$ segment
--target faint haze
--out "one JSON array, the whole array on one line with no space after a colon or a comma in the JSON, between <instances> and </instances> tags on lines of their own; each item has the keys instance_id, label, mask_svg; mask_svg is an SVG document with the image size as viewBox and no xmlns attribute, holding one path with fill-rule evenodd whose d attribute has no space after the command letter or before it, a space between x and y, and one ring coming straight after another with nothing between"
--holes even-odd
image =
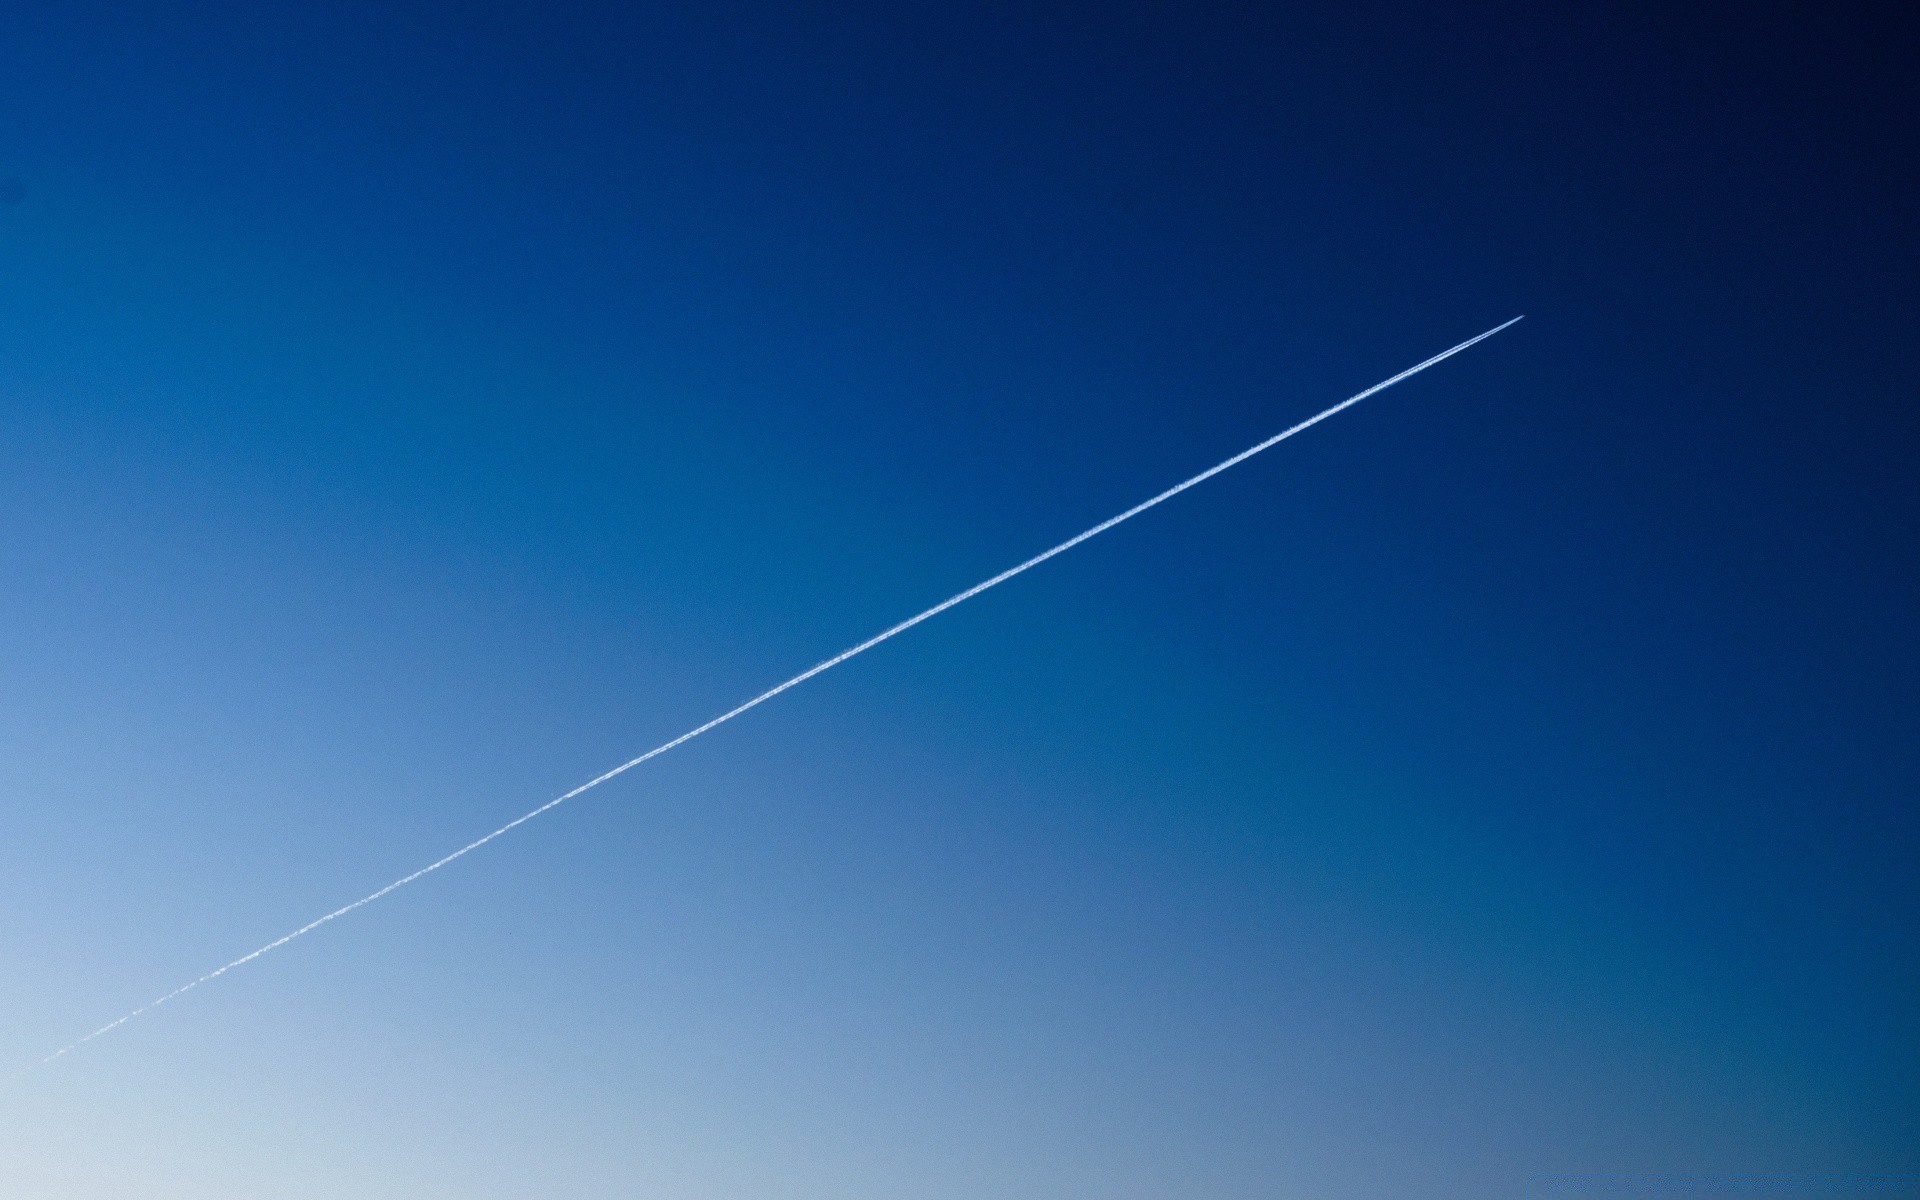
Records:
<instances>
[{"instance_id":1,"label":"faint haze","mask_svg":"<svg viewBox=\"0 0 1920 1200\"><path fill-rule=\"evenodd\" d=\"M0 1194L75 1200L193 1197L1195 1197L1522 1197L1535 1180L1880 1177L1920 1171L1920 705L1919 272L1911 35L1864 7L1285 5L619 5L337 0L259 7L76 0L0 7L0 681L0 1071L10 1070L375 889L813 664L1470 334L1524 311L1524 324L604 787L0 1092Z\"/></svg>"}]
</instances>

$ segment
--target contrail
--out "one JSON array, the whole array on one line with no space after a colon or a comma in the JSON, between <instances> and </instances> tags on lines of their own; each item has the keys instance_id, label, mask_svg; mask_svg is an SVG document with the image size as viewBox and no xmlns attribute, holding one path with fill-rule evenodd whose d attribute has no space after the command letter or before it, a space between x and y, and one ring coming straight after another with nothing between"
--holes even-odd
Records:
<instances>
[{"instance_id":1,"label":"contrail","mask_svg":"<svg viewBox=\"0 0 1920 1200\"><path fill-rule=\"evenodd\" d=\"M735 718L822 673L1158 505L1184 491L1517 323L1522 317L1516 317L1393 376L1056 545L921 612L771 688L732 709L570 790L428 865L220 967L120 1017L9 1077L9 1081L58 1059L166 1003L432 873L560 805Z\"/></svg>"}]
</instances>

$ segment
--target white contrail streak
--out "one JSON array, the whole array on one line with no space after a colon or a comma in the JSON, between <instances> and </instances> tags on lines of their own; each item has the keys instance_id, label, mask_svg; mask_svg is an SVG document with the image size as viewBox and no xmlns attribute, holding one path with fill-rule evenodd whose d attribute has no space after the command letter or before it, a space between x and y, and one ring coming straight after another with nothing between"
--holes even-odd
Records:
<instances>
[{"instance_id":1,"label":"white contrail streak","mask_svg":"<svg viewBox=\"0 0 1920 1200\"><path fill-rule=\"evenodd\" d=\"M1082 543L1273 446L1511 326L1522 318L1516 317L1374 385L1075 536L925 610L771 688L732 709L572 789L424 867L224 965L102 1027L12 1076L50 1063L174 999L432 873L552 809L735 718L822 673Z\"/></svg>"}]
</instances>

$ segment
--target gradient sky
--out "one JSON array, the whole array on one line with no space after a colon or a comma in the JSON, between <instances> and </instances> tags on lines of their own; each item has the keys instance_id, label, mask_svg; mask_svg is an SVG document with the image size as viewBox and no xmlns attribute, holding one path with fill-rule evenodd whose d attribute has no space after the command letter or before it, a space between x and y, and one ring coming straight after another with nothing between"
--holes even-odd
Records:
<instances>
[{"instance_id":1,"label":"gradient sky","mask_svg":"<svg viewBox=\"0 0 1920 1200\"><path fill-rule=\"evenodd\" d=\"M1337 5L1290 12L1203 6L548 6L509 0L457 6L8 5L0 22L0 1062L7 1071L441 854L786 676L1450 344L1524 311L1516 329L0 1092L0 1194L38 1197L1483 1197L1524 1194L1558 1172L1920 1172L1920 492L1915 481L1916 171L1899 120L1913 48L1851 15Z\"/></svg>"}]
</instances>

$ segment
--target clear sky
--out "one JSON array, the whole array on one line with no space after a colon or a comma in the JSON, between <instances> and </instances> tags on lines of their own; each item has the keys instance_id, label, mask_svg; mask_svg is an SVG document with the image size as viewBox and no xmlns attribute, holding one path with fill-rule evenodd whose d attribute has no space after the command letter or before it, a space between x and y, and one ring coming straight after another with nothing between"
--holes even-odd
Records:
<instances>
[{"instance_id":1,"label":"clear sky","mask_svg":"<svg viewBox=\"0 0 1920 1200\"><path fill-rule=\"evenodd\" d=\"M1526 1194L1562 1172L1920 1172L1920 755L1915 166L1899 124L1912 48L1855 14L1379 5L794 6L9 4L0 45L0 1071L17 1066L406 872L850 644L1430 354L1523 311L1523 325L0 1092L0 1194L28 1197L1475 1197Z\"/></svg>"}]
</instances>

